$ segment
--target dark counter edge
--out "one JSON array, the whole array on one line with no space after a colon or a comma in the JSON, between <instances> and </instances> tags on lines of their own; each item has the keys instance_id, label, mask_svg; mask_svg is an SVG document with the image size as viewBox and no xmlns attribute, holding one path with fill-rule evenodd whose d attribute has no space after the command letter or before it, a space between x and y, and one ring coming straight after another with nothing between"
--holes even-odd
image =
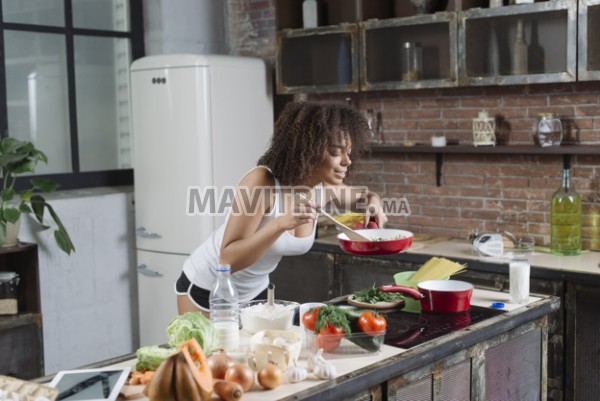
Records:
<instances>
[{"instance_id":1,"label":"dark counter edge","mask_svg":"<svg viewBox=\"0 0 600 401\"><path fill-rule=\"evenodd\" d=\"M560 297L549 296L526 306L494 317L412 348L402 353L361 369L339 377L333 381L324 383L280 400L281 401L320 401L324 399L343 399L350 398L367 389L385 382L411 370L419 368L463 350L483 341L490 339L557 311L560 306Z\"/></svg>"},{"instance_id":2,"label":"dark counter edge","mask_svg":"<svg viewBox=\"0 0 600 401\"><path fill-rule=\"evenodd\" d=\"M470 270L494 273L508 273L508 263L488 262L472 259L449 257L441 253L434 255L417 253L419 252L402 253L393 255L367 256L354 255L344 252L337 244L329 244L316 241L310 251L342 255L355 258L377 259L386 260L395 260L420 264L424 263L434 256L450 258L454 261L463 264L467 264ZM600 265L598 270L598 274L594 274L561 270L531 265L531 277L536 278L555 280L569 280L584 283L595 283L600 284Z\"/></svg>"}]
</instances>

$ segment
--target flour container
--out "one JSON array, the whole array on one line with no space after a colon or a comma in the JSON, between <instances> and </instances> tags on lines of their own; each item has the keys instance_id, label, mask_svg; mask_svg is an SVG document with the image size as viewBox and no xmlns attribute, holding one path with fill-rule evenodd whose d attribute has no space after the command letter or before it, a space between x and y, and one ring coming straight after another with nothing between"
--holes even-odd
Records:
<instances>
[{"instance_id":1,"label":"flour container","mask_svg":"<svg viewBox=\"0 0 600 401\"><path fill-rule=\"evenodd\" d=\"M19 282L19 278L18 274L14 272L2 271L0 274L0 315L13 315L18 313L17 292L17 286Z\"/></svg>"}]
</instances>

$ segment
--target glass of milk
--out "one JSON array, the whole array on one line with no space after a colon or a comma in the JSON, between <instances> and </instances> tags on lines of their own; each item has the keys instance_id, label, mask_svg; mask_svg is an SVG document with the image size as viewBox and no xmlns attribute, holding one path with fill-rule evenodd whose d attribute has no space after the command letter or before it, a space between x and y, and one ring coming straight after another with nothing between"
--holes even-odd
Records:
<instances>
[{"instance_id":1,"label":"glass of milk","mask_svg":"<svg viewBox=\"0 0 600 401\"><path fill-rule=\"evenodd\" d=\"M517 238L514 249L512 253L509 265L509 276L510 302L517 304L524 304L528 302L530 289L530 264L528 258L533 251L535 243L534 239L531 237L526 236L526 237Z\"/></svg>"}]
</instances>

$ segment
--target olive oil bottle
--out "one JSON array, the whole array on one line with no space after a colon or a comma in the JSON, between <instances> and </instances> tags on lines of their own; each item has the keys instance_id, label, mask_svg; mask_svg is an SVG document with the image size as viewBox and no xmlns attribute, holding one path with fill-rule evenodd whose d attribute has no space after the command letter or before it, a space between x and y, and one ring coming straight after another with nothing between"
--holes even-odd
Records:
<instances>
[{"instance_id":1,"label":"olive oil bottle","mask_svg":"<svg viewBox=\"0 0 600 401\"><path fill-rule=\"evenodd\" d=\"M581 218L582 205L580 196L574 189L570 180L570 174L569 161L565 159L562 177L561 187L553 194L551 205L551 253L555 255L579 255L582 249Z\"/></svg>"}]
</instances>

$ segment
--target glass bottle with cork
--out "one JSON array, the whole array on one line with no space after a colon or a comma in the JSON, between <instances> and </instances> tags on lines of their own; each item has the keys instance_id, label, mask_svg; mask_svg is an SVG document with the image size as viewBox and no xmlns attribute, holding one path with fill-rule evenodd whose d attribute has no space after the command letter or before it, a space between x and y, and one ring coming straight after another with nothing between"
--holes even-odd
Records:
<instances>
[{"instance_id":1,"label":"glass bottle with cork","mask_svg":"<svg viewBox=\"0 0 600 401\"><path fill-rule=\"evenodd\" d=\"M562 182L560 187L553 195L551 203L551 253L555 255L567 256L580 254L582 247L581 222L582 218L582 205L580 196L574 188L571 182L570 171L570 159L565 155L562 176Z\"/></svg>"}]
</instances>

